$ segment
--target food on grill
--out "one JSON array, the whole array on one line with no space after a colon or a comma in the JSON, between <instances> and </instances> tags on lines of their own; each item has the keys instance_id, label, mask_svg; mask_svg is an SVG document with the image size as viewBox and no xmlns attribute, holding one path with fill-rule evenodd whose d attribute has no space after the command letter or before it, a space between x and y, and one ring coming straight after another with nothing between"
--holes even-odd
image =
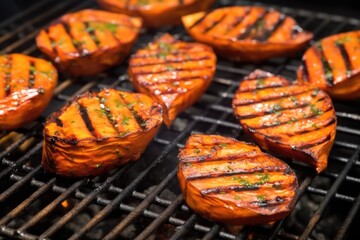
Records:
<instances>
[{"instance_id":1,"label":"food on grill","mask_svg":"<svg viewBox=\"0 0 360 240\"><path fill-rule=\"evenodd\" d=\"M207 12L200 12L182 17L182 21L187 31L192 37L198 41L212 46L216 52L224 57L232 60L256 62L264 60L269 58L283 56L288 56L293 54L301 49L312 39L313 35L299 27L293 18L277 11L255 6L236 6L232 7L226 7Z\"/></svg>"},{"instance_id":2,"label":"food on grill","mask_svg":"<svg viewBox=\"0 0 360 240\"><path fill-rule=\"evenodd\" d=\"M333 35L325 38L312 45L305 53L302 59L302 63L299 68L297 73L299 82L308 82L328 92L334 98L346 100L360 98L360 31L354 31Z\"/></svg>"},{"instance_id":3,"label":"food on grill","mask_svg":"<svg viewBox=\"0 0 360 240\"><path fill-rule=\"evenodd\" d=\"M130 161L137 160L150 142L160 126L162 122L162 107L149 97L141 94L123 92L113 89L105 89L97 93L88 92L78 97L60 110L51 115L45 124L44 129L44 139L42 164L47 171L56 173L60 175L81 177L99 175Z\"/></svg>"},{"instance_id":4,"label":"food on grill","mask_svg":"<svg viewBox=\"0 0 360 240\"><path fill-rule=\"evenodd\" d=\"M196 102L210 84L214 75L216 64L216 57L211 48L202 44L196 43L189 43L176 40L169 34L165 34L149 45L145 48L138 51L131 58L129 62L129 76L135 87L140 92L146 94L156 100L163 105L164 111L164 121L169 127L178 114Z\"/></svg>"},{"instance_id":5,"label":"food on grill","mask_svg":"<svg viewBox=\"0 0 360 240\"><path fill-rule=\"evenodd\" d=\"M179 153L179 163L178 178L186 203L195 211L209 219L235 225L250 224L260 224L278 220L288 215L294 206L294 199L297 189L297 179L295 173L288 165L276 158L264 153L256 146L225 137L213 135L192 135L188 140L185 146Z\"/></svg>"},{"instance_id":6,"label":"food on grill","mask_svg":"<svg viewBox=\"0 0 360 240\"><path fill-rule=\"evenodd\" d=\"M315 167L318 173L322 171L326 168L329 154L335 138L337 121L331 99L325 92L309 84L301 85L289 81L279 76L275 76L269 73L257 70L245 78L240 84L232 103L235 114L239 120L245 132L251 135L254 140L261 148L277 154L285 156L295 160L305 162Z\"/></svg>"},{"instance_id":7,"label":"food on grill","mask_svg":"<svg viewBox=\"0 0 360 240\"><path fill-rule=\"evenodd\" d=\"M131 17L124 15L95 10L85 10L77 12L66 14L45 29L41 30L36 39L37 44L40 50L46 54L57 66L62 71L75 76L82 76L93 75L101 72L110 67L120 63L130 52L133 44L137 38L142 22L140 18Z\"/></svg>"},{"instance_id":8,"label":"food on grill","mask_svg":"<svg viewBox=\"0 0 360 240\"><path fill-rule=\"evenodd\" d=\"M0 55L0 130L12 130L20 127L24 124L35 120L43 111L51 99L52 96L57 83L58 76L55 67L50 63L42 59L35 58L20 54L11 54L7 55Z\"/></svg>"},{"instance_id":9,"label":"food on grill","mask_svg":"<svg viewBox=\"0 0 360 240\"><path fill-rule=\"evenodd\" d=\"M100 6L110 11L117 12L140 17L143 19L144 26L152 28L158 28L163 26L177 24L181 22L181 17L188 14L206 10L213 4L214 0L146 0L125 1L113 0L97 0Z\"/></svg>"}]
</instances>

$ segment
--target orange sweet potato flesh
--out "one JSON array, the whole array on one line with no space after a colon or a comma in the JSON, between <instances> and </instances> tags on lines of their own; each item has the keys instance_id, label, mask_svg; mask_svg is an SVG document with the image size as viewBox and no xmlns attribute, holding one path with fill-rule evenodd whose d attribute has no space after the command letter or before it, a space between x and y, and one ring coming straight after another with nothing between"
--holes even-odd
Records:
<instances>
[{"instance_id":1,"label":"orange sweet potato flesh","mask_svg":"<svg viewBox=\"0 0 360 240\"><path fill-rule=\"evenodd\" d=\"M277 11L256 6L234 6L232 7L226 7L207 12L201 12L184 16L182 19L183 24L187 31L195 40L212 46L217 53L223 57L236 61L259 62L273 57L290 56L303 48L312 39L313 35L301 29L293 18Z\"/></svg>"},{"instance_id":2,"label":"orange sweet potato flesh","mask_svg":"<svg viewBox=\"0 0 360 240\"><path fill-rule=\"evenodd\" d=\"M235 114L239 120L245 132L251 135L255 142L263 149L292 159L298 161L306 162L315 168L317 172L321 172L327 167L328 157L335 138L337 121L334 108L330 97L323 91L311 85L305 84L292 83L284 78L263 71L257 70L245 78L240 84L232 103Z\"/></svg>"},{"instance_id":3,"label":"orange sweet potato flesh","mask_svg":"<svg viewBox=\"0 0 360 240\"><path fill-rule=\"evenodd\" d=\"M94 176L103 174L112 169L131 161L137 160L145 149L156 133L162 122L162 110L161 106L150 98L142 94L122 92L114 89L105 89L97 93L85 93L74 100L57 112L51 115L45 124L44 129L44 138L42 164L46 170L64 176L75 177Z\"/></svg>"},{"instance_id":4,"label":"orange sweet potato flesh","mask_svg":"<svg viewBox=\"0 0 360 240\"><path fill-rule=\"evenodd\" d=\"M163 105L164 111L164 122L169 127L178 114L196 102L209 86L214 76L216 65L216 57L211 48L205 45L197 43L189 43L175 40L171 35L165 34L149 45L144 49L140 49L130 58L128 71L129 77L138 91L151 97Z\"/></svg>"},{"instance_id":5,"label":"orange sweet potato flesh","mask_svg":"<svg viewBox=\"0 0 360 240\"><path fill-rule=\"evenodd\" d=\"M7 55L0 55L0 130L11 130L19 128L24 124L35 120L43 111L51 99L55 88L57 84L58 76L55 67L49 62L39 58L35 58L20 54L11 54Z\"/></svg>"},{"instance_id":6,"label":"orange sweet potato flesh","mask_svg":"<svg viewBox=\"0 0 360 240\"><path fill-rule=\"evenodd\" d=\"M78 12L66 14L51 24L45 29L41 30L36 39L37 47L54 62L61 71L74 76L85 76L97 74L112 66L121 63L130 52L132 47L138 36L142 23L141 18L131 17L125 15L96 10L83 10Z\"/></svg>"},{"instance_id":7,"label":"orange sweet potato flesh","mask_svg":"<svg viewBox=\"0 0 360 240\"><path fill-rule=\"evenodd\" d=\"M302 63L298 69L297 74L298 80L301 82L308 82L328 92L331 97L343 100L350 100L360 98L360 44L359 40L360 36L360 31L353 31L351 32L341 33L324 38L312 45L305 53L302 59Z\"/></svg>"},{"instance_id":8,"label":"orange sweet potato flesh","mask_svg":"<svg viewBox=\"0 0 360 240\"><path fill-rule=\"evenodd\" d=\"M107 10L114 12L117 12L133 16L141 17L143 20L144 26L150 28L158 28L169 25L180 24L182 16L197 12L204 11L210 7L214 2L216 0L132 0L128 1L110 0L97 0L100 6Z\"/></svg>"},{"instance_id":9,"label":"orange sweet potato flesh","mask_svg":"<svg viewBox=\"0 0 360 240\"><path fill-rule=\"evenodd\" d=\"M255 224L262 224L282 219L291 212L295 204L294 199L298 186L296 175L290 167L279 159L264 153L256 146L230 138L214 135L191 135L185 146L179 153L179 160L178 177L183 195L188 206L204 217L212 220L234 225Z\"/></svg>"}]
</instances>

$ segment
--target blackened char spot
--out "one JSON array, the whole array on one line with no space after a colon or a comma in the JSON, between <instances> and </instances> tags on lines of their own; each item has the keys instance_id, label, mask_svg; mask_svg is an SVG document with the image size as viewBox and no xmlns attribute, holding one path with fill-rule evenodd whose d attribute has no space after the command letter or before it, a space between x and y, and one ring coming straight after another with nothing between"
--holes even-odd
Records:
<instances>
[{"instance_id":1,"label":"blackened char spot","mask_svg":"<svg viewBox=\"0 0 360 240\"><path fill-rule=\"evenodd\" d=\"M320 60L321 60L323 69L326 82L329 87L333 86L334 84L333 74L332 69L329 63L324 54L323 48L320 42L319 42L314 45L314 47L315 51Z\"/></svg>"},{"instance_id":2,"label":"blackened char spot","mask_svg":"<svg viewBox=\"0 0 360 240\"><path fill-rule=\"evenodd\" d=\"M258 27L261 22L264 21L264 18L268 13L270 11L266 10L259 16L258 16L257 20L254 23L247 26L246 27L245 31L237 36L236 38L239 39L244 39L249 36L249 35L253 29Z\"/></svg>"},{"instance_id":3,"label":"blackened char spot","mask_svg":"<svg viewBox=\"0 0 360 240\"><path fill-rule=\"evenodd\" d=\"M346 73L347 77L350 77L351 76L352 68L351 63L348 52L347 51L343 43L338 43L336 44L341 53L341 55L344 61L346 68L347 72Z\"/></svg>"},{"instance_id":4,"label":"blackened char spot","mask_svg":"<svg viewBox=\"0 0 360 240\"><path fill-rule=\"evenodd\" d=\"M204 21L204 20L207 16L211 14L211 12L215 11L213 10L209 10L211 11L208 11L200 18L192 25L188 28L191 29L198 25L203 21Z\"/></svg>"},{"instance_id":5,"label":"blackened char spot","mask_svg":"<svg viewBox=\"0 0 360 240\"><path fill-rule=\"evenodd\" d=\"M94 127L93 127L90 119L86 108L79 103L78 103L80 114L89 132L96 138L96 135L94 131Z\"/></svg>"},{"instance_id":6,"label":"blackened char spot","mask_svg":"<svg viewBox=\"0 0 360 240\"><path fill-rule=\"evenodd\" d=\"M228 14L223 14L221 18L219 20L215 21L208 27L204 30L204 33L207 33L208 32L216 26L221 22L224 20L227 15Z\"/></svg>"},{"instance_id":7,"label":"blackened char spot","mask_svg":"<svg viewBox=\"0 0 360 240\"><path fill-rule=\"evenodd\" d=\"M201 194L204 195L213 194L217 194L226 193L232 191L252 191L257 190L260 188L256 185L248 186L242 186L234 185L232 186L220 187L204 189L205 190L201 190Z\"/></svg>"},{"instance_id":8,"label":"blackened char spot","mask_svg":"<svg viewBox=\"0 0 360 240\"><path fill-rule=\"evenodd\" d=\"M282 25L286 18L286 15L282 14L279 17L278 21L274 24L272 28L268 30L265 30L264 34L263 35L256 38L255 39L259 41L265 41L269 38L270 38L273 33Z\"/></svg>"},{"instance_id":9,"label":"blackened char spot","mask_svg":"<svg viewBox=\"0 0 360 240\"><path fill-rule=\"evenodd\" d=\"M62 127L63 127L63 123L62 120L56 117L54 120L57 126Z\"/></svg>"}]
</instances>

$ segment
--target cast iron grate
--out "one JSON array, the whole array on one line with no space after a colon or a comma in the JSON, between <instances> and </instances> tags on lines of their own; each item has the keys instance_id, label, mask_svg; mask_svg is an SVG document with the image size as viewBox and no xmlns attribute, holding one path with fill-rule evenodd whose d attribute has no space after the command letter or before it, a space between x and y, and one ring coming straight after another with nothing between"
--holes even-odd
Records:
<instances>
[{"instance_id":1,"label":"cast iron grate","mask_svg":"<svg viewBox=\"0 0 360 240\"><path fill-rule=\"evenodd\" d=\"M340 239L347 237L351 240L359 234L356 228L360 222L357 214L360 204L360 161L359 157L360 139L360 101L344 102L334 101L338 119L337 136L329 161L329 167L324 173L317 175L306 165L286 160L296 172L299 178L300 188L296 207L289 217L276 223L260 226L247 226L239 228L231 228L205 220L188 209L182 198L176 178L178 148L183 146L190 133L213 133L249 141L248 137L244 135L232 112L231 100L241 78L257 68L283 75L291 79L295 78L295 71L300 62L301 53L291 58L274 59L257 65L235 63L220 59L218 63L216 77L208 90L198 102L177 118L171 128L162 127L139 161L115 170L104 176L88 179L65 179L44 173L40 165L42 141L41 130L42 123L49 114L58 109L75 96L85 91L111 87L127 91L134 91L126 76L127 63L98 76L75 79L62 75L54 97L49 106L38 120L16 131L0 133L0 237L20 239L205 239ZM36 56L41 56L35 45L34 38L39 28L66 12L97 6L93 1L68 1L42 0L23 12L0 24L0 53L20 52ZM315 33L315 39L339 32L360 29L360 20L338 16L282 7L272 6L296 18L302 27ZM134 50L145 45L161 33L144 30ZM184 40L192 40L185 33L184 28L180 27L166 28L160 32L169 32ZM253 2L237 1L218 1L216 7L232 4L254 4Z\"/></svg>"}]
</instances>

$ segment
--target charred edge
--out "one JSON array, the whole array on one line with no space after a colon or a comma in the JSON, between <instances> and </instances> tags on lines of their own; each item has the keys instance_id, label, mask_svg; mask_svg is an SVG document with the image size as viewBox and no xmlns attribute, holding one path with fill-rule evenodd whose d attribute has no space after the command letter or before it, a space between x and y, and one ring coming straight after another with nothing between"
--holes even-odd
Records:
<instances>
[{"instance_id":1,"label":"charred edge","mask_svg":"<svg viewBox=\"0 0 360 240\"><path fill-rule=\"evenodd\" d=\"M28 87L31 88L34 86L35 82L35 76L36 72L35 63L32 61L30 61L29 76L29 78Z\"/></svg>"},{"instance_id":2,"label":"charred edge","mask_svg":"<svg viewBox=\"0 0 360 240\"><path fill-rule=\"evenodd\" d=\"M136 121L138 125L142 130L146 130L146 125L147 125L145 120L136 112L132 106L129 106L129 104L124 98L122 95L123 94L119 94L120 97L125 104L128 109L133 116Z\"/></svg>"},{"instance_id":3,"label":"charred edge","mask_svg":"<svg viewBox=\"0 0 360 240\"><path fill-rule=\"evenodd\" d=\"M170 67L165 70L163 70L156 72L150 72L152 71L146 72L134 73L135 76L138 76L152 74L160 74L169 72L173 72L177 73L181 71L187 72L185 71L188 71L189 72L201 70L205 70L213 68L212 66L203 66L199 68L193 68L189 69L179 68ZM165 65L167 65L167 63L162 64Z\"/></svg>"},{"instance_id":4,"label":"charred edge","mask_svg":"<svg viewBox=\"0 0 360 240\"><path fill-rule=\"evenodd\" d=\"M140 67L151 66L164 64L179 63L183 63L191 61L197 61L210 60L210 57L208 56L204 57L198 58L186 58L185 60L183 59L174 60L170 61L166 61L157 63L153 63L137 64L130 64L131 67Z\"/></svg>"},{"instance_id":5,"label":"charred edge","mask_svg":"<svg viewBox=\"0 0 360 240\"><path fill-rule=\"evenodd\" d=\"M188 157L184 159L180 159L182 163L196 163L207 162L224 161L228 161L241 158L242 157L252 157L257 155L259 153L256 151L250 151L242 153L233 155L226 155L228 156L214 158L214 156L210 154L209 155L205 155L190 157Z\"/></svg>"},{"instance_id":6,"label":"charred edge","mask_svg":"<svg viewBox=\"0 0 360 240\"><path fill-rule=\"evenodd\" d=\"M241 90L237 91L237 93L241 93L252 92L256 90L271 89L285 86L281 83L278 84L274 85L268 85L263 87L259 87L257 86L256 88L252 89Z\"/></svg>"},{"instance_id":7,"label":"charred edge","mask_svg":"<svg viewBox=\"0 0 360 240\"><path fill-rule=\"evenodd\" d=\"M267 30L266 29L264 35L257 38L254 39L260 41L265 41L272 36L273 33L282 25L286 18L286 16L285 14L281 14L278 20L273 26L271 29Z\"/></svg>"},{"instance_id":8,"label":"charred edge","mask_svg":"<svg viewBox=\"0 0 360 240\"><path fill-rule=\"evenodd\" d=\"M280 205L282 205L285 201L286 200L282 197L278 196L275 198L271 199L267 199L255 201L251 202L250 205L253 204L254 204L260 207L272 207Z\"/></svg>"},{"instance_id":9,"label":"charred edge","mask_svg":"<svg viewBox=\"0 0 360 240\"><path fill-rule=\"evenodd\" d=\"M67 144L76 145L78 144L79 140L75 138L71 138L67 139L59 138L55 136L51 136L53 137L49 137L45 139L49 142L49 144L53 146L57 141L59 141Z\"/></svg>"},{"instance_id":10,"label":"charred edge","mask_svg":"<svg viewBox=\"0 0 360 240\"><path fill-rule=\"evenodd\" d=\"M307 143L297 146L292 146L290 147L294 150L302 150L310 148L323 143L330 140L331 138L331 134L330 132L327 136L317 140L316 142L311 143Z\"/></svg>"},{"instance_id":11,"label":"charred edge","mask_svg":"<svg viewBox=\"0 0 360 240\"><path fill-rule=\"evenodd\" d=\"M340 51L346 67L347 73L346 72L347 77L350 77L351 75L352 68L350 59L346 49L344 45L345 44L339 43L336 44L336 45Z\"/></svg>"},{"instance_id":12,"label":"charred edge","mask_svg":"<svg viewBox=\"0 0 360 240\"><path fill-rule=\"evenodd\" d=\"M6 66L8 70L5 74L5 86L4 84L5 88L5 95L8 96L10 94L11 90L10 81L11 83L11 73L12 63L12 59L11 55L7 55Z\"/></svg>"},{"instance_id":13,"label":"charred edge","mask_svg":"<svg viewBox=\"0 0 360 240\"><path fill-rule=\"evenodd\" d=\"M236 185L234 186L220 187L204 189L205 190L201 190L201 194L203 195L216 194L227 193L231 191L238 191L236 192L245 191L252 191L260 189L258 188L260 187L256 185L252 186L240 186Z\"/></svg>"},{"instance_id":14,"label":"charred edge","mask_svg":"<svg viewBox=\"0 0 360 240\"><path fill-rule=\"evenodd\" d=\"M333 74L332 69L324 54L323 49L320 42L316 44L315 45L315 49L318 54L318 56L320 59L321 60L324 73L326 82L329 87L333 86L334 84Z\"/></svg>"},{"instance_id":15,"label":"charred edge","mask_svg":"<svg viewBox=\"0 0 360 240\"><path fill-rule=\"evenodd\" d=\"M258 26L259 23L264 20L265 16L268 14L269 10L265 10L257 19L254 23L247 26L246 25L246 30L241 34L236 37L236 38L240 40L246 38L251 33L252 29L253 29Z\"/></svg>"},{"instance_id":16,"label":"charred edge","mask_svg":"<svg viewBox=\"0 0 360 240\"><path fill-rule=\"evenodd\" d=\"M318 128L313 127L313 129L309 130L305 130L297 132L296 131L297 136L299 133L299 135L307 133L316 131L331 125L336 122L336 119L335 118L331 118L330 121L328 118L328 122L324 125ZM290 136L294 136L289 133L289 132L285 135Z\"/></svg>"},{"instance_id":17,"label":"charred edge","mask_svg":"<svg viewBox=\"0 0 360 240\"><path fill-rule=\"evenodd\" d=\"M100 100L101 97L99 96L97 96L101 105L102 104L105 106L103 107L105 108L99 107L105 111L105 113L106 117L113 128L118 134L120 134L119 130L116 126L116 123L114 119L113 115L110 110L110 109L105 103Z\"/></svg>"},{"instance_id":18,"label":"charred edge","mask_svg":"<svg viewBox=\"0 0 360 240\"><path fill-rule=\"evenodd\" d=\"M302 61L301 65L302 67L303 79L304 81L308 81L309 79L309 74L307 66L307 62L303 60Z\"/></svg>"},{"instance_id":19,"label":"charred edge","mask_svg":"<svg viewBox=\"0 0 360 240\"><path fill-rule=\"evenodd\" d=\"M243 15L236 18L236 22L235 20L234 22L228 30L227 33L233 29L241 23L249 13L251 9L248 6L245 10L244 14Z\"/></svg>"},{"instance_id":20,"label":"charred edge","mask_svg":"<svg viewBox=\"0 0 360 240\"><path fill-rule=\"evenodd\" d=\"M57 126L62 127L64 126L62 120L57 117L54 119L54 120Z\"/></svg>"},{"instance_id":21,"label":"charred edge","mask_svg":"<svg viewBox=\"0 0 360 240\"><path fill-rule=\"evenodd\" d=\"M301 94L306 93L311 91L312 93L313 89L309 90L307 90L294 94L280 95L273 97L271 97L263 98L258 101L248 102L244 102L246 103L234 105L235 107L242 106L250 105L263 102L266 101L270 101L277 100L282 98L286 98L292 96L297 96ZM260 90L264 90L262 89L257 89ZM249 91L247 92L251 92L253 91Z\"/></svg>"},{"instance_id":22,"label":"charred edge","mask_svg":"<svg viewBox=\"0 0 360 240\"><path fill-rule=\"evenodd\" d=\"M100 45L100 43L95 33L95 30L91 27L89 22L84 22L85 28L87 33L89 34L93 41L96 45L97 46L99 47Z\"/></svg>"},{"instance_id":23,"label":"charred edge","mask_svg":"<svg viewBox=\"0 0 360 240\"><path fill-rule=\"evenodd\" d=\"M204 21L207 16L211 14L214 10L209 10L211 11L207 11L204 15L205 16L203 16L199 19L192 25L189 27L189 31L190 30Z\"/></svg>"},{"instance_id":24,"label":"charred edge","mask_svg":"<svg viewBox=\"0 0 360 240\"><path fill-rule=\"evenodd\" d=\"M83 55L82 52L83 52L81 48L80 44L79 44L75 42L74 43L74 39L71 33L71 29L68 23L63 21L61 22L60 22L63 26L67 35L68 35L77 52L81 55Z\"/></svg>"},{"instance_id":25,"label":"charred edge","mask_svg":"<svg viewBox=\"0 0 360 240\"><path fill-rule=\"evenodd\" d=\"M201 179L210 179L214 178L230 176L242 174L246 174L263 173L265 170L266 172L267 173L282 172L286 169L281 168L276 166L276 167L253 168L252 169L235 171L231 171L219 173L218 174L206 173L202 175L190 175L186 177L187 182L188 181L191 181Z\"/></svg>"},{"instance_id":26,"label":"charred edge","mask_svg":"<svg viewBox=\"0 0 360 240\"><path fill-rule=\"evenodd\" d=\"M94 131L95 130L92 124L90 119L86 108L79 103L77 103L79 107L79 111L82 118L89 132L96 138L97 138L97 137Z\"/></svg>"},{"instance_id":27,"label":"charred edge","mask_svg":"<svg viewBox=\"0 0 360 240\"><path fill-rule=\"evenodd\" d=\"M206 33L213 29L215 27L226 18L226 14L223 14L221 18L218 20L213 22L211 26L207 27L203 32L204 33Z\"/></svg>"}]
</instances>

